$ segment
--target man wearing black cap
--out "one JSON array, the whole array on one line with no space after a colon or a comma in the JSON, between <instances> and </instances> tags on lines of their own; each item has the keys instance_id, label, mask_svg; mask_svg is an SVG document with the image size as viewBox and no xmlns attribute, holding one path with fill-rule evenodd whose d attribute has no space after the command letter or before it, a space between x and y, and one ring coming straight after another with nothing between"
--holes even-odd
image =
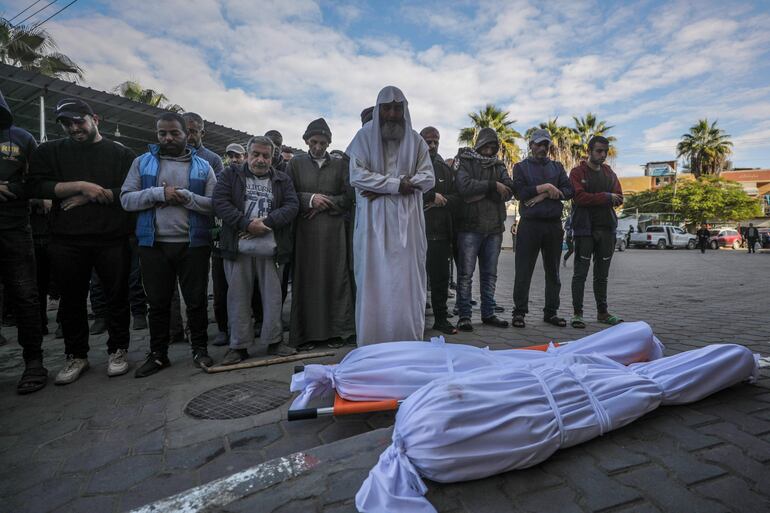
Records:
<instances>
[{"instance_id":1,"label":"man wearing black cap","mask_svg":"<svg viewBox=\"0 0 770 513\"><path fill-rule=\"evenodd\" d=\"M128 282L130 266L129 236L131 229L131 218L120 205L120 189L134 158L133 152L120 144L103 138L98 130L99 119L88 104L78 99L63 99L56 106L56 119L68 137L39 145L30 162L30 175L35 197L54 200L51 217L49 250L52 270L61 292L60 309L67 361L56 377L56 384L62 385L74 382L88 368L89 332L86 304L92 269L99 275L108 303L108 375L115 376L128 372L127 350L129 343L129 319Z\"/></svg>"},{"instance_id":2,"label":"man wearing black cap","mask_svg":"<svg viewBox=\"0 0 770 513\"><path fill-rule=\"evenodd\" d=\"M471 296L472 278L478 260L480 274L481 314L482 323L502 328L508 327L508 323L495 315L495 303L494 296L496 287L497 267L506 217L506 202L511 199L513 183L503 162L496 157L500 147L496 131L490 127L479 131L474 148L462 148L454 162L457 169L456 188L463 201L460 207L457 232L458 258L458 275L457 302L460 319L457 328L463 331L472 331L471 314Z\"/></svg>"},{"instance_id":3,"label":"man wearing black cap","mask_svg":"<svg viewBox=\"0 0 770 513\"><path fill-rule=\"evenodd\" d=\"M43 365L42 338L38 295L36 290L34 247L30 225L28 185L24 181L29 159L37 145L32 135L20 128L13 125L13 116L0 92L0 284L4 284L11 301L16 306L16 320L19 342L22 347L25 369L17 386L18 394L27 394L41 389L47 384L47 371Z\"/></svg>"},{"instance_id":4,"label":"man wearing black cap","mask_svg":"<svg viewBox=\"0 0 770 513\"><path fill-rule=\"evenodd\" d=\"M548 158L551 141L550 133L544 129L538 129L532 132L529 145L530 156L514 166L514 194L520 201L520 221L517 229L514 289L514 309L512 323L514 327L525 327L524 317L528 312L528 299L531 280L538 255L542 253L545 276L545 292L544 321L559 327L566 326L566 320L557 316L560 300L560 289L559 266L563 236L562 221L563 201L573 198L574 191L562 164Z\"/></svg>"},{"instance_id":5,"label":"man wearing black cap","mask_svg":"<svg viewBox=\"0 0 770 513\"><path fill-rule=\"evenodd\" d=\"M436 181L433 189L423 194L427 243L426 266L430 288L432 308L434 316L433 328L447 334L456 334L457 330L448 319L447 301L449 286L449 275L453 235L453 212L457 210L460 199L456 192L454 182L454 173L438 153L440 134L436 128L428 126L419 133L428 146L429 152L433 165Z\"/></svg>"},{"instance_id":6,"label":"man wearing black cap","mask_svg":"<svg viewBox=\"0 0 770 513\"><path fill-rule=\"evenodd\" d=\"M320 118L311 122L302 136L308 146L308 153L297 156L288 163L287 174L291 177L299 199L299 213L295 222L295 257L294 261L290 337L290 345L295 346L305 343L328 341L331 346L339 346L355 334L353 290L347 249L349 244L346 217L353 205L353 191L349 184L349 173L344 159L331 158L327 150L332 138L330 129L324 119Z\"/></svg>"}]
</instances>

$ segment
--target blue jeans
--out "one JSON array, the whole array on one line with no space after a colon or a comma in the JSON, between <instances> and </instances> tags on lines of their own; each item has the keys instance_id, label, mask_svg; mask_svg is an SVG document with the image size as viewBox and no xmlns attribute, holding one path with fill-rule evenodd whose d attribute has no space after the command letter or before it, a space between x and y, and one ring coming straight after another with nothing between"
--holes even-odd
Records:
<instances>
[{"instance_id":1,"label":"blue jeans","mask_svg":"<svg viewBox=\"0 0 770 513\"><path fill-rule=\"evenodd\" d=\"M494 316L495 302L494 298L496 285L498 258L501 250L502 238L502 233L488 234L469 232L461 232L457 234L458 256L458 270L457 303L460 318L471 318L471 300L472 280L477 260L479 265L480 273L481 311L482 320Z\"/></svg>"}]
</instances>

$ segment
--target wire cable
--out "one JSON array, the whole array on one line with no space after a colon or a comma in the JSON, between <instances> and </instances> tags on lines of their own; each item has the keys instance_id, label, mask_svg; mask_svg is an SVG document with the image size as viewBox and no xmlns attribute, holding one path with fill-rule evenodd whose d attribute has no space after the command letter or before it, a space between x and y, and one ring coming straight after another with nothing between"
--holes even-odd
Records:
<instances>
[{"instance_id":1,"label":"wire cable","mask_svg":"<svg viewBox=\"0 0 770 513\"><path fill-rule=\"evenodd\" d=\"M33 7L37 4L43 0L35 0L35 1L20 12L12 18L6 21L11 22L18 17L23 14L28 10Z\"/></svg>"},{"instance_id":2,"label":"wire cable","mask_svg":"<svg viewBox=\"0 0 770 513\"><path fill-rule=\"evenodd\" d=\"M78 1L79 0L73 0L73 1L66 5L61 9L50 16L41 22L34 25L33 28L38 28L51 19L62 12L69 7Z\"/></svg>"},{"instance_id":3,"label":"wire cable","mask_svg":"<svg viewBox=\"0 0 770 513\"><path fill-rule=\"evenodd\" d=\"M49 3L36 11L19 22L18 21L17 26L22 24L50 6L57 2L59 0L54 0Z\"/></svg>"}]
</instances>

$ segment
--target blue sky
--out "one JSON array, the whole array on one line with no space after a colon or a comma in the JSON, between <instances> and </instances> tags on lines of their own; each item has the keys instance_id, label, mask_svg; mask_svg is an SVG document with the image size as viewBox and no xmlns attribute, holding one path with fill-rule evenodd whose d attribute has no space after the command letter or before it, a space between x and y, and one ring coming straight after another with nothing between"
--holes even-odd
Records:
<instances>
[{"instance_id":1,"label":"blue sky","mask_svg":"<svg viewBox=\"0 0 770 513\"><path fill-rule=\"evenodd\" d=\"M618 138L617 170L623 175L641 174L641 165L648 161L674 158L676 141L700 118L717 119L735 143L733 161L736 167L770 167L770 8L768 2L692 1L650 1L620 2L581 0L540 2L533 0L436 2L289 0L178 0L127 2L81 0L45 25L63 51L83 66L87 75L83 84L107 91L128 78L164 92L172 101L220 123L257 134L276 127L291 145L302 147L301 135L309 121L323 115L333 129L333 147L344 148L357 130L359 111L373 103L380 88L391 83L404 89L416 129L433 124L442 132L441 154L454 155L458 130L468 123L467 114L491 102L508 111L520 132L555 115L566 124L590 111L614 127L610 133ZM27 6L32 0L0 0L0 9L8 18ZM39 20L54 12L61 0L35 17Z\"/></svg>"}]
</instances>

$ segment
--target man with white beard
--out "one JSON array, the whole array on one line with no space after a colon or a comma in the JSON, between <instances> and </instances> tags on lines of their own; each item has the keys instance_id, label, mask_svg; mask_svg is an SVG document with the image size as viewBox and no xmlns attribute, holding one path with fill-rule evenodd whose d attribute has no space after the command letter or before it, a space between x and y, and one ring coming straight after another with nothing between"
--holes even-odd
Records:
<instances>
[{"instance_id":1,"label":"man with white beard","mask_svg":"<svg viewBox=\"0 0 770 513\"><path fill-rule=\"evenodd\" d=\"M354 271L357 288L355 314L358 345L404 340L419 340L423 338L426 295L426 241L422 194L434 187L434 172L427 145L412 127L407 101L401 90L393 86L387 86L379 93L371 122L365 124L357 133L346 152L350 157L350 183L359 196L356 203L356 222L353 239L354 255Z\"/></svg>"}]
</instances>

